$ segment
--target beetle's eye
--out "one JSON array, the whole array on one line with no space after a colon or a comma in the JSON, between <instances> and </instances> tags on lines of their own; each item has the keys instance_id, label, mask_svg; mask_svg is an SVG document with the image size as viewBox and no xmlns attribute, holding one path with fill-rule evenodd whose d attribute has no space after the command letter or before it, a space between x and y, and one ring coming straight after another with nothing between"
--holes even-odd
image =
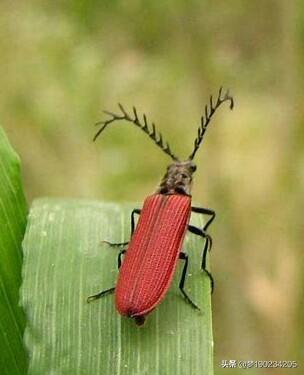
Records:
<instances>
[{"instance_id":1,"label":"beetle's eye","mask_svg":"<svg viewBox=\"0 0 304 375\"><path fill-rule=\"evenodd\" d=\"M184 174L182 174L182 178L184 178L184 179L188 177L188 175Z\"/></svg>"},{"instance_id":2,"label":"beetle's eye","mask_svg":"<svg viewBox=\"0 0 304 375\"><path fill-rule=\"evenodd\" d=\"M197 168L196 165L193 165L191 168L192 172L195 172Z\"/></svg>"}]
</instances>

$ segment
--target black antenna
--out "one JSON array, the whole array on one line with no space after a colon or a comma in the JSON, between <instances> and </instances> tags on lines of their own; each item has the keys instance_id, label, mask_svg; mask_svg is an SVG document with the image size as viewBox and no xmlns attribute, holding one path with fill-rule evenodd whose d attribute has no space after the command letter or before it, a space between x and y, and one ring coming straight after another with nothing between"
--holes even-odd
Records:
<instances>
[{"instance_id":1,"label":"black antenna","mask_svg":"<svg viewBox=\"0 0 304 375\"><path fill-rule=\"evenodd\" d=\"M212 100L212 96L210 96L210 103L209 112L208 109L208 105L205 106L205 118L203 115L201 118L201 125L198 129L198 135L194 142L194 147L193 151L189 157L189 160L193 160L194 157L202 141L204 135L206 131L208 125L213 115L216 111L219 106L226 101L230 101L230 109L232 110L234 106L234 102L233 97L229 94L229 90L228 89L222 99L221 97L222 93L222 87L220 87L216 104L213 106Z\"/></svg>"},{"instance_id":2,"label":"black antenna","mask_svg":"<svg viewBox=\"0 0 304 375\"><path fill-rule=\"evenodd\" d=\"M115 121L125 120L134 124L146 133L156 144L158 146L175 161L179 160L171 151L169 144L164 142L161 134L156 132L155 125L154 123L151 124L152 130L149 129L149 125L145 114L143 114L143 125L140 121L138 117L136 108L133 106L133 112L134 118L131 117L120 103L117 103L122 113L121 116L108 111L103 112L111 117L107 120L98 122L94 125L102 125L101 127L95 135L92 141L95 141L101 133L107 126Z\"/></svg>"}]
</instances>

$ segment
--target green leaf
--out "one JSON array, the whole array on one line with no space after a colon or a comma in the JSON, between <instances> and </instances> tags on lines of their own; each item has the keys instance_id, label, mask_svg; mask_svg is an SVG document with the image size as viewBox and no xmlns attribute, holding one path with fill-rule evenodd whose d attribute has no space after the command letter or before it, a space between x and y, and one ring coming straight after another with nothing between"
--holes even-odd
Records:
<instances>
[{"instance_id":1,"label":"green leaf","mask_svg":"<svg viewBox=\"0 0 304 375\"><path fill-rule=\"evenodd\" d=\"M27 357L22 340L25 323L25 318L22 309L18 304L19 296L19 290L21 283L21 272L22 260L21 243L25 230L27 209L24 194L22 189L19 158L10 145L2 129L0 127L0 354L0 364L1 374L26 374L26 369Z\"/></svg>"},{"instance_id":2,"label":"green leaf","mask_svg":"<svg viewBox=\"0 0 304 375\"><path fill-rule=\"evenodd\" d=\"M129 239L131 205L120 206L79 200L41 199L34 202L29 217L29 222L24 242L24 280L22 290L22 303L27 313L28 323L25 335L25 341L30 354L30 374L100 374L104 375L185 374L213 374L213 346L211 320L210 287L209 279L199 268L203 241L192 234L188 234L184 245L190 257L190 274L186 282L186 288L193 299L201 308L200 312L194 309L183 299L177 285L181 271L179 267L172 287L163 302L147 317L146 324L142 327L136 326L133 320L122 317L116 312L113 301L113 295L108 295L103 298L88 304L86 300L88 296L113 286L117 277L117 251L100 241L105 240L117 242ZM194 223L202 225L200 218L195 214Z\"/></svg>"}]
</instances>

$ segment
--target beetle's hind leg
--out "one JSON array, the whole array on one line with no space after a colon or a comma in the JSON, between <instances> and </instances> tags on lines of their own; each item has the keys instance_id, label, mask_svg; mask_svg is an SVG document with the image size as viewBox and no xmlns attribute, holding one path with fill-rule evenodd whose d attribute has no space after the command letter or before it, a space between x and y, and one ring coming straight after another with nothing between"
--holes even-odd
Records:
<instances>
[{"instance_id":1,"label":"beetle's hind leg","mask_svg":"<svg viewBox=\"0 0 304 375\"><path fill-rule=\"evenodd\" d=\"M200 310L200 308L193 302L184 289L185 281L187 272L188 264L188 256L186 253L182 252L179 255L179 259L183 260L185 261L183 269L182 274L179 285L179 289L180 289L187 302L194 308Z\"/></svg>"},{"instance_id":2,"label":"beetle's hind leg","mask_svg":"<svg viewBox=\"0 0 304 375\"><path fill-rule=\"evenodd\" d=\"M87 300L88 303L100 298L104 296L112 293L115 291L115 287L113 287L106 290L100 292L94 295L88 297ZM122 259L121 259L123 255L124 254L126 253L126 249L124 249L119 252L117 260L118 269L120 269L122 261Z\"/></svg>"},{"instance_id":3,"label":"beetle's hind leg","mask_svg":"<svg viewBox=\"0 0 304 375\"><path fill-rule=\"evenodd\" d=\"M111 287L113 288L110 288L106 290L100 292L94 295L90 296L87 298L87 302L89 303L106 295L109 294L113 293L115 291L115 287Z\"/></svg>"}]
</instances>

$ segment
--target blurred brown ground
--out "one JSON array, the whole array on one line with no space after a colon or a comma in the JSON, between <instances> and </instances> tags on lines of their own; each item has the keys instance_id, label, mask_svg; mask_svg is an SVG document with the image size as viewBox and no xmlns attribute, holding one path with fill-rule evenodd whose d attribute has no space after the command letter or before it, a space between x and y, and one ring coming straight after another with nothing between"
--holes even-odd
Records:
<instances>
[{"instance_id":1,"label":"blurred brown ground","mask_svg":"<svg viewBox=\"0 0 304 375\"><path fill-rule=\"evenodd\" d=\"M93 145L91 141L95 131L93 123L103 117L102 109L115 110L117 101L129 106L134 104L154 121L177 154L185 157L190 153L201 114L210 94L216 92L220 85L231 88L236 104L234 112L223 107L214 119L196 159L198 166L193 193L194 200L203 206L215 209L218 215L210 231L214 239L212 268L216 281L216 288L213 298L216 374L244 373L220 368L221 359L266 360L297 360L302 370L250 370L251 374L289 374L302 373L304 361L303 287L304 283L302 246L303 234L304 141L303 104L304 14L303 3L278 0L219 2L169 0L161 2L117 1L92 2L74 1L65 6L60 2L30 0L26 2L1 1L0 5L1 83L0 106L1 122L22 159L25 185L29 201L39 196L66 196L118 201L141 201L154 190L169 160L141 133L127 124L116 125Z\"/></svg>"}]
</instances>

